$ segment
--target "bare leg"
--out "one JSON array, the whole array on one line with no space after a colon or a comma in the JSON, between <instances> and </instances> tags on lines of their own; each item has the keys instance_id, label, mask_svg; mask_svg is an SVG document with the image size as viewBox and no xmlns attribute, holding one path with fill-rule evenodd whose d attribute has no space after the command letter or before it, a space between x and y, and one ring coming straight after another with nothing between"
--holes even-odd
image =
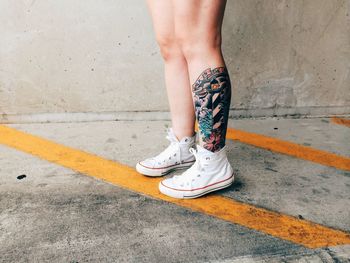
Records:
<instances>
[{"instance_id":1,"label":"bare leg","mask_svg":"<svg viewBox=\"0 0 350 263\"><path fill-rule=\"evenodd\" d=\"M194 128L195 116L193 102L190 85L187 63L181 49L175 40L174 21L173 8L171 0L147 0L148 6L152 19L157 41L159 45L164 62L165 76L167 94L171 113L172 125L173 131L179 140L186 136L193 136L194 132Z\"/></svg>"},{"instance_id":2,"label":"bare leg","mask_svg":"<svg viewBox=\"0 0 350 263\"><path fill-rule=\"evenodd\" d=\"M187 62L195 106L195 112L199 127L199 144L203 147L213 152L218 151L224 147L227 127L228 116L231 97L231 83L221 51L221 30L226 0L172 0L174 9L174 15L175 33L177 41L184 55Z\"/></svg>"}]
</instances>

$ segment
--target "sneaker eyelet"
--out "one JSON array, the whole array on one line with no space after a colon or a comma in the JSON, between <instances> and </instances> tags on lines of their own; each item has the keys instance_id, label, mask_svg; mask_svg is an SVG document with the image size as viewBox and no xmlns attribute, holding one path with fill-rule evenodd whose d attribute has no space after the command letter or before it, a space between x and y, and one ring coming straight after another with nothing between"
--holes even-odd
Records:
<instances>
[{"instance_id":1,"label":"sneaker eyelet","mask_svg":"<svg viewBox=\"0 0 350 263\"><path fill-rule=\"evenodd\" d=\"M173 155L176 156L176 153Z\"/></svg>"},{"instance_id":2,"label":"sneaker eyelet","mask_svg":"<svg viewBox=\"0 0 350 263\"><path fill-rule=\"evenodd\" d=\"M210 160L210 157L206 157L206 160Z\"/></svg>"},{"instance_id":3,"label":"sneaker eyelet","mask_svg":"<svg viewBox=\"0 0 350 263\"><path fill-rule=\"evenodd\" d=\"M197 177L200 177L200 174L198 174Z\"/></svg>"},{"instance_id":4,"label":"sneaker eyelet","mask_svg":"<svg viewBox=\"0 0 350 263\"><path fill-rule=\"evenodd\" d=\"M189 139L185 139L185 142L189 141L187 140Z\"/></svg>"}]
</instances>

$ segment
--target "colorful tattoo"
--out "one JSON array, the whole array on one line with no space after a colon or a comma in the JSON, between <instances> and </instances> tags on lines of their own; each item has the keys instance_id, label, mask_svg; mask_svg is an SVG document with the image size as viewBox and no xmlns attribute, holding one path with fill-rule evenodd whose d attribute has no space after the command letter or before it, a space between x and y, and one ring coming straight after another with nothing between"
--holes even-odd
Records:
<instances>
[{"instance_id":1,"label":"colorful tattoo","mask_svg":"<svg viewBox=\"0 0 350 263\"><path fill-rule=\"evenodd\" d=\"M199 128L199 142L201 146L213 152L219 151L221 149L225 146L225 141L230 103L231 99L231 84L229 75L226 67L219 67L212 69L209 68L202 72L198 78L192 86L192 91L194 96L195 110L197 120Z\"/></svg>"}]
</instances>

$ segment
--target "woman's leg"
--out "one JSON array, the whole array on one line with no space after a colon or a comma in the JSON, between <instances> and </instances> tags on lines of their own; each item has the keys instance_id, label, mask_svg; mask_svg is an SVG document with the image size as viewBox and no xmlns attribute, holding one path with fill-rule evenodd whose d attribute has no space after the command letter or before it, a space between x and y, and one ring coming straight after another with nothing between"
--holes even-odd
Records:
<instances>
[{"instance_id":1,"label":"woman's leg","mask_svg":"<svg viewBox=\"0 0 350 263\"><path fill-rule=\"evenodd\" d=\"M187 62L190 80L195 106L195 112L199 127L199 144L208 150L214 152L218 151L224 147L231 96L231 83L221 51L221 30L226 0L172 0L173 5L175 32L176 38L181 50L183 53Z\"/></svg>"},{"instance_id":2,"label":"woman's leg","mask_svg":"<svg viewBox=\"0 0 350 263\"><path fill-rule=\"evenodd\" d=\"M187 63L179 46L176 42L174 27L173 7L171 0L147 0L150 13L152 17L156 39L160 47L161 54L164 60L165 79L168 98L171 114L173 134L168 133L167 139L172 143L157 155L139 162L136 165L136 169L139 173L150 176L162 176L174 170L189 168L195 161L195 156L190 152L190 148L195 145L194 126L195 120L195 116L188 72ZM175 142L177 147L173 147ZM176 143L178 139L179 143Z\"/></svg>"},{"instance_id":3,"label":"woman's leg","mask_svg":"<svg viewBox=\"0 0 350 263\"><path fill-rule=\"evenodd\" d=\"M172 127L175 134L179 140L186 136L193 136L194 130L195 115L191 91L187 65L185 58L179 46L175 40L173 7L171 0L147 0L148 7L152 18L156 39L159 45L164 62L166 89L171 113Z\"/></svg>"}]
</instances>

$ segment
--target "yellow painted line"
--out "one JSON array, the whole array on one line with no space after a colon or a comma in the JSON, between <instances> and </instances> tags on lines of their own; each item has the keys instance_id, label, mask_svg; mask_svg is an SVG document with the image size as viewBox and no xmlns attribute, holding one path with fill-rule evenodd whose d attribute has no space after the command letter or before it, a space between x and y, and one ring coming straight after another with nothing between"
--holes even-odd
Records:
<instances>
[{"instance_id":1,"label":"yellow painted line","mask_svg":"<svg viewBox=\"0 0 350 263\"><path fill-rule=\"evenodd\" d=\"M350 120L348 119L341 118L337 117L332 117L331 120L333 123L341 125L348 127L350 127Z\"/></svg>"},{"instance_id":2,"label":"yellow painted line","mask_svg":"<svg viewBox=\"0 0 350 263\"><path fill-rule=\"evenodd\" d=\"M334 167L341 170L350 171L350 158L325 151L320 150L294 143L263 135L235 129L231 128L227 128L226 140L227 139L237 140L243 143L248 144L265 149L295 157L313 162L324 165ZM195 128L198 132L198 127L197 122Z\"/></svg>"},{"instance_id":3,"label":"yellow painted line","mask_svg":"<svg viewBox=\"0 0 350 263\"><path fill-rule=\"evenodd\" d=\"M350 244L350 234L342 231L333 229L311 222L246 204L218 195L209 195L201 198L189 200L181 200L175 199L162 195L158 189L158 184L161 179L149 178L141 175L134 169L128 166L109 160L99 157L99 156L56 143L0 124L0 143L5 145L79 172L105 181L124 188L181 206L186 208L253 229L260 231L273 236L312 248Z\"/></svg>"}]
</instances>

